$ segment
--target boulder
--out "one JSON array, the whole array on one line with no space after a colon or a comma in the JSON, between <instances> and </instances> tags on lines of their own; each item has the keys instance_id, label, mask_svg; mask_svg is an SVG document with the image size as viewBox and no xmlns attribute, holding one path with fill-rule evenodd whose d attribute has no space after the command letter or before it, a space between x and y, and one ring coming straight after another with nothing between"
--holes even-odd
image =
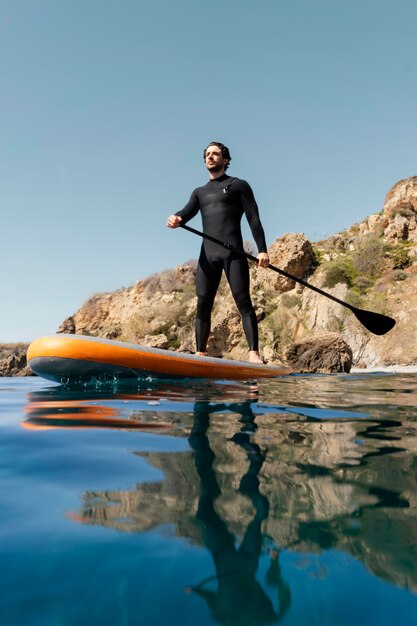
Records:
<instances>
[{"instance_id":1,"label":"boulder","mask_svg":"<svg viewBox=\"0 0 417 626\"><path fill-rule=\"evenodd\" d=\"M276 352L271 346L265 346L262 350L262 357L266 364L267 363L272 363L270 364L279 363L280 361L279 356Z\"/></svg>"},{"instance_id":2,"label":"boulder","mask_svg":"<svg viewBox=\"0 0 417 626\"><path fill-rule=\"evenodd\" d=\"M409 231L409 220L404 216L400 214L396 214L393 220L389 224L384 231L384 236L386 240L393 241L402 241L408 239Z\"/></svg>"},{"instance_id":3,"label":"boulder","mask_svg":"<svg viewBox=\"0 0 417 626\"><path fill-rule=\"evenodd\" d=\"M27 344L16 344L15 348L7 346L0 346L0 377L23 376L29 376L34 374L27 365L26 354L27 348Z\"/></svg>"},{"instance_id":4,"label":"boulder","mask_svg":"<svg viewBox=\"0 0 417 626\"><path fill-rule=\"evenodd\" d=\"M384 203L384 214L390 221L398 213L402 213L417 214L417 176L413 176L399 181L390 189L386 195Z\"/></svg>"},{"instance_id":5,"label":"boulder","mask_svg":"<svg viewBox=\"0 0 417 626\"><path fill-rule=\"evenodd\" d=\"M303 233L295 234L291 234L287 233L276 240L269 248L270 263L291 274L300 278L304 276L313 268L315 259L313 249L310 242ZM259 269L254 278L254 282L281 293L294 289L296 282L285 277L268 269Z\"/></svg>"},{"instance_id":6,"label":"boulder","mask_svg":"<svg viewBox=\"0 0 417 626\"><path fill-rule=\"evenodd\" d=\"M76 326L75 321L73 316L69 316L63 321L59 327L56 332L58 333L71 334L75 334L76 332Z\"/></svg>"},{"instance_id":7,"label":"boulder","mask_svg":"<svg viewBox=\"0 0 417 626\"><path fill-rule=\"evenodd\" d=\"M342 372L349 373L352 366L352 351L350 347L338 333L327 333L317 336L300 340L289 345L285 352L285 358L294 371L302 373L338 373Z\"/></svg>"},{"instance_id":8,"label":"boulder","mask_svg":"<svg viewBox=\"0 0 417 626\"><path fill-rule=\"evenodd\" d=\"M225 352L229 352L236 348L244 336L241 319L237 311L236 306L229 294L226 298L219 298L219 303L212 318L211 333L208 344L208 351L209 355L219 357Z\"/></svg>"},{"instance_id":9,"label":"boulder","mask_svg":"<svg viewBox=\"0 0 417 626\"><path fill-rule=\"evenodd\" d=\"M154 335L146 335L142 343L144 346L163 349L167 349L169 345L169 341L167 337L164 333Z\"/></svg>"},{"instance_id":10,"label":"boulder","mask_svg":"<svg viewBox=\"0 0 417 626\"><path fill-rule=\"evenodd\" d=\"M388 226L389 222L388 218L385 215L373 214L368 217L366 222L368 227L368 233L380 235L384 230Z\"/></svg>"}]
</instances>

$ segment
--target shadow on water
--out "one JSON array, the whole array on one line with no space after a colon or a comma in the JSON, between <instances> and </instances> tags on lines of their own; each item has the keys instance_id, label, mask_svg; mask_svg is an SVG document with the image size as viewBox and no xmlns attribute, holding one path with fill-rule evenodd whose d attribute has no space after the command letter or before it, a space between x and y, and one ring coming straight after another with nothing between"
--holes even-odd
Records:
<instances>
[{"instance_id":1,"label":"shadow on water","mask_svg":"<svg viewBox=\"0 0 417 626\"><path fill-rule=\"evenodd\" d=\"M405 378L359 377L289 377L283 381L256 385L224 384L157 385L138 390L76 391L54 388L30 394L23 426L31 428L66 428L83 427L156 430L188 440L189 449L178 452L134 452L163 473L163 481L147 483L139 480L134 490L84 491L81 508L71 516L80 523L110 527L123 532L143 532L162 527L208 551L212 561L212 572L200 580L190 582L185 591L204 600L218 624L263 624L280 621L290 610L293 592L280 564L284 554L319 555L332 548L361 561L375 576L417 593L417 470L415 429L417 394ZM268 558L268 565L260 576L259 563L262 554Z\"/></svg>"}]
</instances>

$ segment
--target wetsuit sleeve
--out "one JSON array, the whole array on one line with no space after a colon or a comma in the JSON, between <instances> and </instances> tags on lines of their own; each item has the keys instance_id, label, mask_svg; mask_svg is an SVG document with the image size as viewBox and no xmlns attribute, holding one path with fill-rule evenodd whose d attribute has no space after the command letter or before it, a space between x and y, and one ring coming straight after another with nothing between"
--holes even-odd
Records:
<instances>
[{"instance_id":1,"label":"wetsuit sleeve","mask_svg":"<svg viewBox=\"0 0 417 626\"><path fill-rule=\"evenodd\" d=\"M266 244L264 231L260 220L258 207L252 190L249 184L245 181L241 180L239 186L242 206L258 249L258 253L267 252L267 248Z\"/></svg>"},{"instance_id":2,"label":"wetsuit sleeve","mask_svg":"<svg viewBox=\"0 0 417 626\"><path fill-rule=\"evenodd\" d=\"M183 209L174 214L181 217L184 223L186 223L191 219L197 214L200 208L197 194L195 189L191 195L190 199Z\"/></svg>"}]
</instances>

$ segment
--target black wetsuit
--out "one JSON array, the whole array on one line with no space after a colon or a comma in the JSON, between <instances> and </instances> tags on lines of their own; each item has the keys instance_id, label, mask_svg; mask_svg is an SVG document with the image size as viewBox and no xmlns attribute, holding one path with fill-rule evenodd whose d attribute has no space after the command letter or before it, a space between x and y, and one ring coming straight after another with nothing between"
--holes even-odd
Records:
<instances>
[{"instance_id":1,"label":"black wetsuit","mask_svg":"<svg viewBox=\"0 0 417 626\"><path fill-rule=\"evenodd\" d=\"M267 252L263 228L260 221L258 208L251 188L247 181L225 175L210 181L205 185L194 190L187 205L180 211L176 213L186 223L200 211L201 213L204 233L229 243L238 249L243 250L243 242L240 224L243 213L246 216L259 252ZM202 246L196 275L196 291L198 299L196 321L196 339L197 351L205 352L210 331L211 313L223 269L242 319L243 326L250 350L258 350L258 330L256 316L250 297L249 286L249 269L247 259L239 256L217 244L204 240Z\"/></svg>"}]
</instances>

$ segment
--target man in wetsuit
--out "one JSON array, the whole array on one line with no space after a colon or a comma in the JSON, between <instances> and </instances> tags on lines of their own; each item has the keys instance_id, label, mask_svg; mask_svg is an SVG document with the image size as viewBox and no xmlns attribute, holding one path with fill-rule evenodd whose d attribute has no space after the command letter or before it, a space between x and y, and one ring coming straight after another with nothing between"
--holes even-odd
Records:
<instances>
[{"instance_id":1,"label":"man in wetsuit","mask_svg":"<svg viewBox=\"0 0 417 626\"><path fill-rule=\"evenodd\" d=\"M258 266L267 268L269 261L265 237L256 202L251 188L246 181L227 175L226 172L231 160L228 148L219 142L211 142L204 152L204 158L210 179L207 184L194 190L189 201L184 208L168 218L167 227L174 228L186 223L200 211L202 219L204 233L230 243L237 249L243 250L243 242L240 224L244 213L258 248ZM250 298L249 285L249 269L247 259L238 255L215 243L203 239L196 275L197 310L196 317L196 354L205 356L211 323L211 313L223 270L224 270L241 317L249 349L249 362L262 363L259 355L257 318Z\"/></svg>"}]
</instances>

